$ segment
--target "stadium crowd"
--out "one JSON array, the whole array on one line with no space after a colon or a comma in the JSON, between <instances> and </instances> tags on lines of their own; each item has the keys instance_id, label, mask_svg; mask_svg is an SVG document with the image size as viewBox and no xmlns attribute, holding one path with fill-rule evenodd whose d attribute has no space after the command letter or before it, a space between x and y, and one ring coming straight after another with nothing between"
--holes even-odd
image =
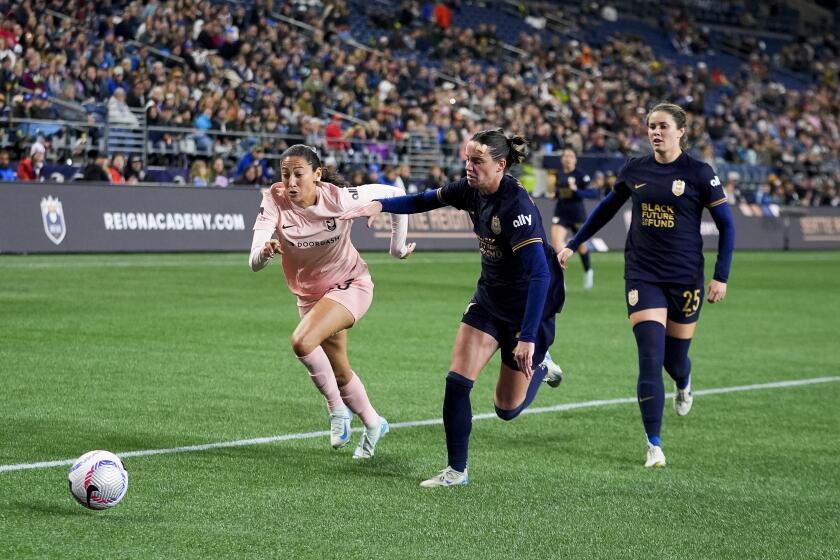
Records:
<instances>
[{"instance_id":1,"label":"stadium crowd","mask_svg":"<svg viewBox=\"0 0 840 560\"><path fill-rule=\"evenodd\" d=\"M461 27L458 5L404 0L395 18L383 18L375 7L368 11L368 24L378 32L375 41L367 46L351 44L351 7L346 0L309 3L256 0L248 6L190 0L111 2L27 0L0 3L0 108L3 112L2 137L10 162L44 158L24 127L15 126L14 119L58 119L86 123L80 139L98 139L97 119L132 128L144 117L152 147L151 164L175 165L178 144L187 137L195 157L188 162L191 184L264 184L274 179L273 158L293 140L320 146L349 174L360 168L362 180L389 180L386 175L409 179L401 166L406 151L437 143L444 155L443 175L455 174L465 137L491 125L524 134L541 153L570 147L582 155L638 154L645 149L644 110L664 98L684 106L691 114L690 145L713 165L743 164L767 166L772 171L760 185L748 185L750 199L797 204L838 204L840 117L837 82L838 57L833 36L788 45L774 61L752 54L735 75L727 75L702 61L710 39L679 12L666 11L660 24L679 52L698 55L693 65L676 65L633 36L613 33L597 44L551 33L522 33L514 50L504 51L495 26ZM807 90L789 90L772 80L771 71L777 61L817 77ZM597 9L578 12L577 26L598 25ZM138 166L120 154L102 169ZM55 157L85 157L81 141ZM531 17L548 7L545 2L529 4ZM52 139L48 134L37 142L49 154ZM437 177L412 181L420 186L438 181ZM308 28L287 23L289 17L304 23Z\"/></svg>"}]
</instances>

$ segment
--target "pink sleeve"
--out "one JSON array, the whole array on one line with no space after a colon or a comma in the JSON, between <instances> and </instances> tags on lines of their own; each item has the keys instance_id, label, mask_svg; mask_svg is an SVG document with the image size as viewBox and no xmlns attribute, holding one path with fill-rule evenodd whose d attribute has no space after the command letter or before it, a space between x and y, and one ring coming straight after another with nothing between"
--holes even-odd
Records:
<instances>
[{"instance_id":1,"label":"pink sleeve","mask_svg":"<svg viewBox=\"0 0 840 560\"><path fill-rule=\"evenodd\" d=\"M253 230L268 230L273 231L277 228L279 221L279 210L273 199L270 191L266 191L263 195L263 199L260 205L259 211L254 225Z\"/></svg>"}]
</instances>

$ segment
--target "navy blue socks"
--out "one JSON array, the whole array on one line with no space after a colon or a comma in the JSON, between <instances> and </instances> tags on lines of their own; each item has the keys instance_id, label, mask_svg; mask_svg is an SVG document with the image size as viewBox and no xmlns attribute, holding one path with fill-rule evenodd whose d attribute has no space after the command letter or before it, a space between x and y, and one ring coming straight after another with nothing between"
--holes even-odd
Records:
<instances>
[{"instance_id":1,"label":"navy blue socks","mask_svg":"<svg viewBox=\"0 0 840 560\"><path fill-rule=\"evenodd\" d=\"M538 391L547 372L547 367L540 365L534 369L526 394L525 398L519 406L512 410L506 410L495 406L496 415L503 420L509 421L515 418L525 409L531 404L536 396Z\"/></svg>"},{"instance_id":2,"label":"navy blue socks","mask_svg":"<svg viewBox=\"0 0 840 560\"><path fill-rule=\"evenodd\" d=\"M451 371L447 374L443 408L443 419L446 439L448 458L448 465L456 471L464 472L467 466L468 448L472 422L472 415L470 395L474 382L455 372Z\"/></svg>"},{"instance_id":3,"label":"navy blue socks","mask_svg":"<svg viewBox=\"0 0 840 560\"><path fill-rule=\"evenodd\" d=\"M665 394L662 373L665 351L665 326L655 321L645 321L636 324L633 328L637 343L639 362L639 374L637 388L637 395L643 423L649 441L655 445L661 445L660 434L663 413Z\"/></svg>"},{"instance_id":4,"label":"navy blue socks","mask_svg":"<svg viewBox=\"0 0 840 560\"><path fill-rule=\"evenodd\" d=\"M591 261L589 252L588 251L585 253L579 253L583 266L585 272L591 269Z\"/></svg>"},{"instance_id":5,"label":"navy blue socks","mask_svg":"<svg viewBox=\"0 0 840 560\"><path fill-rule=\"evenodd\" d=\"M675 382L678 389L684 389L688 386L691 369L691 361L688 357L688 351L691 343L691 339L682 339L666 336L665 343L665 347L664 368Z\"/></svg>"}]
</instances>

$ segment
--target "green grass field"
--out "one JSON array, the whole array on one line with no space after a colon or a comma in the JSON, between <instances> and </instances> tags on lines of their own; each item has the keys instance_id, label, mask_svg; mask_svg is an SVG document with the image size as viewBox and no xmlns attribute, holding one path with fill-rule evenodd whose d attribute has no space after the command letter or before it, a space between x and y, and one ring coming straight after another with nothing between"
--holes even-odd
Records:
<instances>
[{"instance_id":1,"label":"green grass field","mask_svg":"<svg viewBox=\"0 0 840 560\"><path fill-rule=\"evenodd\" d=\"M470 463L471 484L465 488L424 490L417 484L446 465L442 426L398 427L382 441L372 462L353 462L350 451L332 452L326 437L125 459L131 481L126 499L111 511L89 512L74 502L67 491L66 466L0 472L0 558L317 558L321 559L670 558L840 558L840 289L840 253L738 253L726 302L705 306L692 351L695 390L831 377L834 382L697 396L691 416L677 419L667 402L663 432L668 468L644 470L644 440L636 404L626 403L524 415L511 423L489 418L474 422ZM298 316L277 265L255 275L246 268L246 255L0 256L0 466L74 458L98 447L119 453L327 430L324 405L287 343ZM350 357L377 409L393 423L438 419L454 332L478 276L477 253L420 253L401 263L383 254L366 254L377 286L373 308L350 334ZM560 389L543 388L533 407L633 397L636 380L635 344L624 314L621 254L595 255L596 290L583 293L579 259L568 273L569 294L552 353L568 374ZM475 414L491 412L498 357L486 369L472 393Z\"/></svg>"}]
</instances>

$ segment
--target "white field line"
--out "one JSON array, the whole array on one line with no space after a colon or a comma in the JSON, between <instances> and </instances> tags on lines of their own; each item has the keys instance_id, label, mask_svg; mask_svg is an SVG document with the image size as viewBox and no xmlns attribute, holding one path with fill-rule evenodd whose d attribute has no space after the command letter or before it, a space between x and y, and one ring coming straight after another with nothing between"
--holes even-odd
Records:
<instances>
[{"instance_id":1,"label":"white field line","mask_svg":"<svg viewBox=\"0 0 840 560\"><path fill-rule=\"evenodd\" d=\"M316 431L254 438L168 448L131 451L116 453L122 458L193 452L274 443L293 440L328 437L329 431ZM786 388L840 381L840 376L824 377L759 384L714 388L693 391L694 397L748 391ZM607 406L621 404L636 403L636 397L621 398L561 404L547 407L538 407L526 409L522 414L538 414ZM29 463L0 465L0 473L73 465L74 459L59 460ZM441 425L443 419L433 419L390 423L391 430L396 429ZM496 413L482 413L473 416L473 420L495 419ZM666 398L674 396L670 392ZM361 431L360 427L352 431Z\"/></svg>"}]
</instances>

